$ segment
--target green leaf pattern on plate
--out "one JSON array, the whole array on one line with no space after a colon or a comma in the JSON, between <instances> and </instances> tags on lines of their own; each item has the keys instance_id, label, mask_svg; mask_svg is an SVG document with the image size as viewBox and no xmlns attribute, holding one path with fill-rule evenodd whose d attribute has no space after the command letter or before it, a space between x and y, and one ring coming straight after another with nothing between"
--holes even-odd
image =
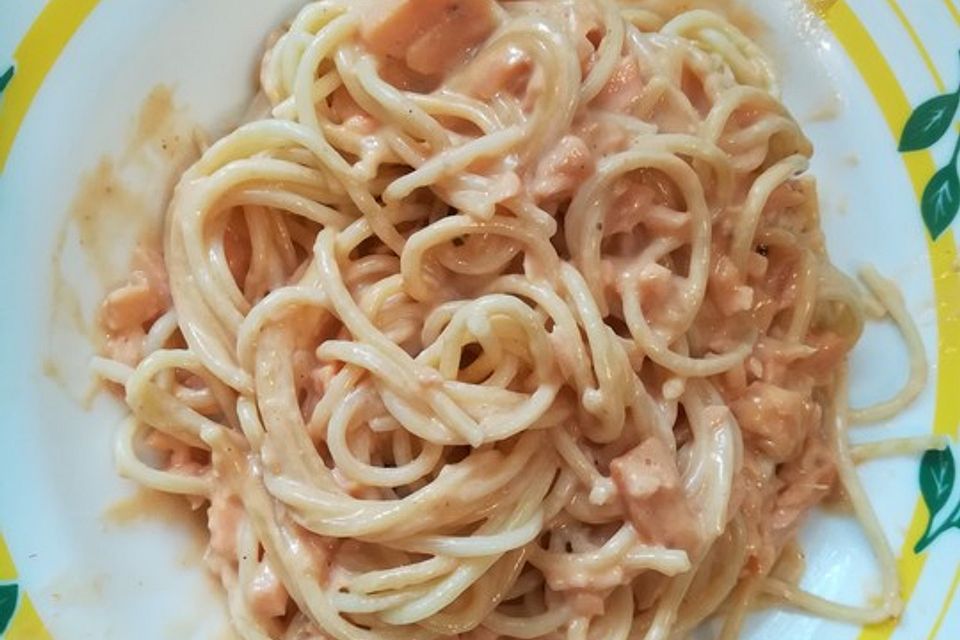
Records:
<instances>
[{"instance_id":1,"label":"green leaf pattern on plate","mask_svg":"<svg viewBox=\"0 0 960 640\"><path fill-rule=\"evenodd\" d=\"M0 77L0 95L5 89L9 83L12 79L14 75L14 67L10 66Z\"/></svg>"},{"instance_id":2,"label":"green leaf pattern on plate","mask_svg":"<svg viewBox=\"0 0 960 640\"><path fill-rule=\"evenodd\" d=\"M956 162L955 160L947 166L936 172L927 185L922 196L921 205L922 216L931 237L935 240L947 229L960 210L960 178L958 178Z\"/></svg>"},{"instance_id":3,"label":"green leaf pattern on plate","mask_svg":"<svg viewBox=\"0 0 960 640\"><path fill-rule=\"evenodd\" d=\"M919 479L921 495L929 513L928 521L924 531L914 547L914 553L923 553L940 535L953 528L960 528L960 498L949 514L942 515L953 497L956 480L956 463L950 447L942 450L928 450L921 460ZM960 136L958 136L948 162L931 176L921 197L921 211L923 222L934 242L947 230L960 212L960 176L958 172L958 157L960 153ZM956 91L936 96L927 100L915 108L903 128L898 147L901 154L929 149L944 137L956 120L960 102L960 86Z\"/></svg>"},{"instance_id":4,"label":"green leaf pattern on plate","mask_svg":"<svg viewBox=\"0 0 960 640\"><path fill-rule=\"evenodd\" d=\"M921 493L929 513L929 519L923 534L914 547L914 552L921 553L941 535L952 528L960 528L960 501L945 518L937 518L948 504L954 491L956 478L956 466L954 456L950 447L942 450L931 450L926 452L921 461L919 476Z\"/></svg>"},{"instance_id":5,"label":"green leaf pattern on plate","mask_svg":"<svg viewBox=\"0 0 960 640\"><path fill-rule=\"evenodd\" d=\"M960 99L960 94L952 93L935 97L923 103L913 112L904 128L900 142L899 151L904 152L927 149L941 139L948 129L956 114Z\"/></svg>"},{"instance_id":6,"label":"green leaf pattern on plate","mask_svg":"<svg viewBox=\"0 0 960 640\"><path fill-rule=\"evenodd\" d=\"M957 139L949 162L932 176L924 191L921 202L921 211L923 220L931 238L935 241L947 230L960 211L960 181L957 162L960 151L960 138ZM899 144L899 152L910 152L926 150L943 138L955 120L960 102L960 87L955 92L936 96L919 105L909 117L902 132Z\"/></svg>"},{"instance_id":7,"label":"green leaf pattern on plate","mask_svg":"<svg viewBox=\"0 0 960 640\"><path fill-rule=\"evenodd\" d=\"M16 609L18 600L19 589L17 584L2 584L0 587L0 635L2 635L7 629Z\"/></svg>"}]
</instances>

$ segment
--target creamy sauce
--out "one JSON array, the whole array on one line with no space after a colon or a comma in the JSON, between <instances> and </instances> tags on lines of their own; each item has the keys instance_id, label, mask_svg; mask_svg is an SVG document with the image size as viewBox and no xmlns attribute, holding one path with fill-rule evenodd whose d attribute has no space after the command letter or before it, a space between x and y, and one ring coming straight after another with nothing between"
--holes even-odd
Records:
<instances>
[{"instance_id":1,"label":"creamy sauce","mask_svg":"<svg viewBox=\"0 0 960 640\"><path fill-rule=\"evenodd\" d=\"M498 559L526 545L531 574L515 566L508 582L532 577L557 595L525 601L519 619L558 615L570 637L601 637L590 619L608 615L599 628L646 633L635 621L680 616L681 605L698 606L707 585L667 581L715 552L731 569L722 589L750 592L745 577L766 575L813 507L836 485L838 463L822 426L825 408L841 387L840 368L861 329L853 287L839 281L835 301L821 284L834 273L824 251L814 179L804 176L811 144L770 95L780 84L760 49L718 16L702 11L624 44L621 16L589 16L579 0L493 4L493 0L368 0L315 31L311 4L265 59L263 87L278 112L288 109L289 61L318 42L332 58L304 56L299 75L335 63L344 88L329 87L329 102L313 103L303 90L292 96L300 126L328 139L338 163L295 138L278 145L283 115L228 135L188 174L167 215L167 277L152 280L136 269L106 300L101 318L110 331L143 331L155 316L165 319L153 335L168 336L173 317L190 339L187 351L112 361L141 368L126 381L127 401L136 421L153 429L143 443L157 453L166 475L144 473L140 452L120 448L119 465L128 477L161 490L203 496L210 534L206 557L236 604L234 623L245 637L294 637L304 615L307 635L355 638L408 637L399 620L428 629L468 629L482 620L455 618L470 601L434 585L465 576L460 557ZM635 20L668 20L683 10L704 7L727 15L754 39L763 26L735 2L646 0ZM220 217L228 190L240 207L256 197L296 216L304 199L324 206L306 216L323 230L272 211L244 210L244 228ZM318 322L315 310L272 306L290 282L324 296L331 318ZM421 104L390 89L422 82L440 89ZM305 156L318 173L301 182L279 170ZM362 212L374 238L332 220ZM159 375L156 364L181 386L175 395L146 380ZM364 52L407 74L377 77ZM502 12L501 37L470 61L474 47L496 29ZM343 160L371 168L367 178L344 177ZM177 375L199 361L207 369L196 384ZM258 321L255 351L246 354L247 320ZM492 91L493 112L463 107ZM174 427L201 425L203 445ZM558 471L578 484L552 494ZM669 619L650 636L681 635ZM172 303L161 289L175 292L177 316L157 314ZM261 536L263 555L244 534L248 525ZM246 189L253 175L272 197ZM528 628L506 637L555 636ZM602 125L621 132L607 148ZM469 528L488 540L453 535ZM234 405L244 430L232 424Z\"/></svg>"}]
</instances>

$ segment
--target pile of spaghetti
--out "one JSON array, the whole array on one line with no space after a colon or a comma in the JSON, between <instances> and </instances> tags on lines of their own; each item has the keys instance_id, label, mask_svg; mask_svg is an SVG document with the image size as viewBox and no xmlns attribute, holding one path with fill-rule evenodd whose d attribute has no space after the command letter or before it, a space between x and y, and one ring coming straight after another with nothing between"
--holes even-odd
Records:
<instances>
[{"instance_id":1,"label":"pile of spaghetti","mask_svg":"<svg viewBox=\"0 0 960 640\"><path fill-rule=\"evenodd\" d=\"M825 251L814 181L805 174L812 146L777 97L777 80L757 45L720 15L661 1L324 0L308 5L271 43L261 68L263 113L209 147L181 179L166 215L162 252L140 251L131 279L108 296L102 312L109 358L97 361L102 377L122 385L131 414L116 445L120 471L148 487L187 496L209 516L208 564L224 584L235 629L244 639L662 639L682 636L719 611L721 637L736 637L746 612L762 603L785 602L836 618L868 623L897 615L900 605L891 555L857 479L846 437L845 362L863 327L863 293L832 266ZM860 518L883 566L883 590L873 606L834 605L796 587L803 563L793 541L809 509L834 493L842 494ZM899 397L858 417L883 418L914 397L924 367ZM903 305L878 276L866 273L879 301L899 320Z\"/></svg>"}]
</instances>

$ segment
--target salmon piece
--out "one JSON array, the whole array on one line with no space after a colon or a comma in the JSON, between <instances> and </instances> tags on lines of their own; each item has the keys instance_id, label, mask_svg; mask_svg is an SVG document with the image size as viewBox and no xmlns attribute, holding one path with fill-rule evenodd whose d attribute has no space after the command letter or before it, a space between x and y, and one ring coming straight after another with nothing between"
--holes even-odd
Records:
<instances>
[{"instance_id":1,"label":"salmon piece","mask_svg":"<svg viewBox=\"0 0 960 640\"><path fill-rule=\"evenodd\" d=\"M261 562L252 580L245 585L245 595L253 613L261 617L270 618L285 616L289 596L284 586L267 562Z\"/></svg>"},{"instance_id":2,"label":"salmon piece","mask_svg":"<svg viewBox=\"0 0 960 640\"><path fill-rule=\"evenodd\" d=\"M625 57L618 64L614 72L607 83L592 103L602 110L627 113L642 93L643 84L638 63L633 57Z\"/></svg>"},{"instance_id":3,"label":"salmon piece","mask_svg":"<svg viewBox=\"0 0 960 640\"><path fill-rule=\"evenodd\" d=\"M674 276L672 271L657 263L651 263L644 266L638 275L637 284L641 300L649 306L659 304L670 297L674 291L673 280Z\"/></svg>"},{"instance_id":4,"label":"salmon piece","mask_svg":"<svg viewBox=\"0 0 960 640\"><path fill-rule=\"evenodd\" d=\"M532 72L532 64L529 58L523 51L513 48L478 58L467 71L466 84L472 94L481 99L488 100L500 93L504 92L518 97L523 94L529 83Z\"/></svg>"},{"instance_id":5,"label":"salmon piece","mask_svg":"<svg viewBox=\"0 0 960 640\"><path fill-rule=\"evenodd\" d=\"M742 469L735 479L731 501L731 512L740 511L743 515L746 528L748 557L744 570L747 575L765 574L779 554L769 524L781 483L775 476L775 464L757 452L746 449L744 453Z\"/></svg>"},{"instance_id":6,"label":"salmon piece","mask_svg":"<svg viewBox=\"0 0 960 640\"><path fill-rule=\"evenodd\" d=\"M588 147L595 156L601 158L626 150L631 146L632 140L626 131L616 123L592 117L588 115L574 123L574 132L585 141Z\"/></svg>"},{"instance_id":7,"label":"salmon piece","mask_svg":"<svg viewBox=\"0 0 960 640\"><path fill-rule=\"evenodd\" d=\"M608 567L596 567L586 566L578 562L569 562L561 561L547 564L541 567L544 578L548 587L555 592L567 591L590 592L609 590L626 583L629 579L626 566L616 565Z\"/></svg>"},{"instance_id":8,"label":"salmon piece","mask_svg":"<svg viewBox=\"0 0 960 640\"><path fill-rule=\"evenodd\" d=\"M816 354L816 350L809 346L782 341L769 336L765 336L758 341L754 351L754 356L757 361L762 372L764 381L779 385L786 381L790 376L800 365L804 359Z\"/></svg>"},{"instance_id":9,"label":"salmon piece","mask_svg":"<svg viewBox=\"0 0 960 640\"><path fill-rule=\"evenodd\" d=\"M778 494L770 525L771 529L779 548L794 536L804 517L812 508L824 500L833 490L838 478L836 460L832 451L818 434L813 434L807 441L800 457L784 465L778 476L785 488Z\"/></svg>"},{"instance_id":10,"label":"salmon piece","mask_svg":"<svg viewBox=\"0 0 960 640\"><path fill-rule=\"evenodd\" d=\"M332 560L342 541L338 539L319 536L297 525L298 537L303 543L303 549L309 554L311 569L318 580L326 581L330 574Z\"/></svg>"},{"instance_id":11,"label":"salmon piece","mask_svg":"<svg viewBox=\"0 0 960 640\"><path fill-rule=\"evenodd\" d=\"M236 283L242 288L252 260L252 252L248 228L241 209L238 209L232 213L225 229L223 241L225 255L229 269Z\"/></svg>"},{"instance_id":12,"label":"salmon piece","mask_svg":"<svg viewBox=\"0 0 960 640\"><path fill-rule=\"evenodd\" d=\"M133 269L127 283L108 294L101 308L101 320L105 328L110 332L119 332L142 326L163 313L171 304L171 300L167 276L162 257L157 251L141 247L135 253L132 261Z\"/></svg>"},{"instance_id":13,"label":"salmon piece","mask_svg":"<svg viewBox=\"0 0 960 640\"><path fill-rule=\"evenodd\" d=\"M361 29L361 36L368 48L376 54L404 61L411 70L424 75L439 74L463 62L472 49L487 38L496 26L494 3L490 0L378 0L366 10Z\"/></svg>"},{"instance_id":14,"label":"salmon piece","mask_svg":"<svg viewBox=\"0 0 960 640\"><path fill-rule=\"evenodd\" d=\"M412 0L370 0L365 8L360 30L361 36L368 48L378 55L401 59L405 58L407 48L428 29L430 24L435 22L441 13L444 0L429 0L416 2Z\"/></svg>"},{"instance_id":15,"label":"salmon piece","mask_svg":"<svg viewBox=\"0 0 960 640\"><path fill-rule=\"evenodd\" d=\"M141 245L135 250L132 260L132 266L134 271L143 273L152 287L162 299L169 302L170 294L168 278L162 253L159 250Z\"/></svg>"},{"instance_id":16,"label":"salmon piece","mask_svg":"<svg viewBox=\"0 0 960 640\"><path fill-rule=\"evenodd\" d=\"M379 125L378 121L360 107L352 97L345 87L340 87L332 94L331 103L332 109L342 125L360 134L367 135L374 133Z\"/></svg>"},{"instance_id":17,"label":"salmon piece","mask_svg":"<svg viewBox=\"0 0 960 640\"><path fill-rule=\"evenodd\" d=\"M604 223L604 235L608 237L622 233L632 233L636 227L655 206L656 195L653 189L645 185L629 180L623 180L614 185L613 190L614 199L613 206L608 210Z\"/></svg>"},{"instance_id":18,"label":"salmon piece","mask_svg":"<svg viewBox=\"0 0 960 640\"><path fill-rule=\"evenodd\" d=\"M809 347L815 350L814 354L802 362L802 370L819 382L824 382L830 379L847 356L853 345L851 339L830 331L809 336L806 341Z\"/></svg>"},{"instance_id":19,"label":"salmon piece","mask_svg":"<svg viewBox=\"0 0 960 640\"><path fill-rule=\"evenodd\" d=\"M725 316L730 316L736 313L749 310L753 307L754 291L752 287L744 285L744 280L739 270L729 257L722 254L714 264L709 277L709 291L711 300Z\"/></svg>"},{"instance_id":20,"label":"salmon piece","mask_svg":"<svg viewBox=\"0 0 960 640\"><path fill-rule=\"evenodd\" d=\"M312 388L315 393L320 396L324 395L326 391L341 367L336 364L323 364L310 371L309 378L312 384Z\"/></svg>"},{"instance_id":21,"label":"salmon piece","mask_svg":"<svg viewBox=\"0 0 960 640\"><path fill-rule=\"evenodd\" d=\"M681 73L681 89L692 107L701 117L705 118L708 114L712 105L712 101L706 92L704 81L700 74L685 64Z\"/></svg>"},{"instance_id":22,"label":"salmon piece","mask_svg":"<svg viewBox=\"0 0 960 640\"><path fill-rule=\"evenodd\" d=\"M833 454L818 432L813 432L804 442L802 451L788 462L777 464L762 454L748 450L744 454L744 464L735 487L734 504L740 504L747 528L749 557L744 570L746 574L766 574L776 561L784 547L796 534L808 512L832 493L837 479L836 462Z\"/></svg>"},{"instance_id":23,"label":"salmon piece","mask_svg":"<svg viewBox=\"0 0 960 640\"><path fill-rule=\"evenodd\" d=\"M200 475L204 470L204 466L195 459L192 447L176 438L158 430L153 430L145 440L146 444L154 450L167 455L166 470L189 475Z\"/></svg>"},{"instance_id":24,"label":"salmon piece","mask_svg":"<svg viewBox=\"0 0 960 640\"><path fill-rule=\"evenodd\" d=\"M160 309L157 299L144 276L135 272L130 278L127 284L111 292L105 300L102 309L103 323L109 331L121 331L125 329L143 324L159 313Z\"/></svg>"},{"instance_id":25,"label":"salmon piece","mask_svg":"<svg viewBox=\"0 0 960 640\"><path fill-rule=\"evenodd\" d=\"M221 490L212 494L208 511L208 527L210 531L210 548L215 552L228 559L236 559L237 551L237 536L239 525L244 513L242 505L236 496Z\"/></svg>"},{"instance_id":26,"label":"salmon piece","mask_svg":"<svg viewBox=\"0 0 960 640\"><path fill-rule=\"evenodd\" d=\"M754 106L746 106L738 109L732 114L729 121L729 125L736 129L744 129L756 123L763 116L764 111Z\"/></svg>"},{"instance_id":27,"label":"salmon piece","mask_svg":"<svg viewBox=\"0 0 960 640\"><path fill-rule=\"evenodd\" d=\"M428 75L441 73L463 62L472 48L486 40L495 27L491 3L480 0L467 1L463 0L451 0L446 3L445 18L441 24L431 29L411 45L407 52L406 59L407 65L415 71Z\"/></svg>"},{"instance_id":28,"label":"salmon piece","mask_svg":"<svg viewBox=\"0 0 960 640\"><path fill-rule=\"evenodd\" d=\"M580 590L574 589L567 592L567 603L576 616L581 617L592 618L602 616L605 611L605 602L603 597L596 593L586 590Z\"/></svg>"},{"instance_id":29,"label":"salmon piece","mask_svg":"<svg viewBox=\"0 0 960 640\"><path fill-rule=\"evenodd\" d=\"M662 204L670 195L658 191L654 186L632 179L618 181L612 190L613 202L603 222L603 231L606 238L622 234L630 234L634 237L673 237L683 241L690 237L691 217L689 213L678 211L672 208L670 203Z\"/></svg>"},{"instance_id":30,"label":"salmon piece","mask_svg":"<svg viewBox=\"0 0 960 640\"><path fill-rule=\"evenodd\" d=\"M103 353L111 359L134 367L143 358L143 348L146 336L146 326L171 307L172 302L167 275L160 252L140 245L135 252L131 261L131 273L127 282L108 294L100 308L100 321L107 334Z\"/></svg>"},{"instance_id":31,"label":"salmon piece","mask_svg":"<svg viewBox=\"0 0 960 640\"><path fill-rule=\"evenodd\" d=\"M691 219L690 214L677 211L665 206L657 205L652 207L644 213L642 223L653 237L672 236L683 240L689 236Z\"/></svg>"},{"instance_id":32,"label":"salmon piece","mask_svg":"<svg viewBox=\"0 0 960 640\"><path fill-rule=\"evenodd\" d=\"M771 217L775 217L776 214L799 206L806 202L811 196L807 188L802 180L794 179L782 183L773 190L767 200L764 206L764 213L769 213Z\"/></svg>"},{"instance_id":33,"label":"salmon piece","mask_svg":"<svg viewBox=\"0 0 960 640\"><path fill-rule=\"evenodd\" d=\"M146 334L141 327L136 326L126 330L109 334L104 345L104 355L110 359L134 367L138 364L143 357L143 350Z\"/></svg>"},{"instance_id":34,"label":"salmon piece","mask_svg":"<svg viewBox=\"0 0 960 640\"><path fill-rule=\"evenodd\" d=\"M744 395L733 402L731 408L748 442L777 463L787 461L797 455L806 437L806 430L809 426L812 409L811 403L799 393L772 384L757 381L750 384Z\"/></svg>"},{"instance_id":35,"label":"salmon piece","mask_svg":"<svg viewBox=\"0 0 960 640\"><path fill-rule=\"evenodd\" d=\"M701 543L696 518L683 492L681 479L672 453L668 447L657 438L649 438L626 454L613 460L610 466L611 476L630 521L643 543L692 551Z\"/></svg>"},{"instance_id":36,"label":"salmon piece","mask_svg":"<svg viewBox=\"0 0 960 640\"><path fill-rule=\"evenodd\" d=\"M533 197L540 201L562 199L572 196L577 187L595 171L595 159L583 140L577 136L567 135L562 138L552 150L547 153L537 166L532 187Z\"/></svg>"}]
</instances>

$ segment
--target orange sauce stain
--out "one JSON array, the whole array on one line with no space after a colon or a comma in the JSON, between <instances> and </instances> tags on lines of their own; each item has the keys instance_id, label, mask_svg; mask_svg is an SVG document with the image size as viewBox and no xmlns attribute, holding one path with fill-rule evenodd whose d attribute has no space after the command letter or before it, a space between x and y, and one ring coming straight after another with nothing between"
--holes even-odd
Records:
<instances>
[{"instance_id":1,"label":"orange sauce stain","mask_svg":"<svg viewBox=\"0 0 960 640\"><path fill-rule=\"evenodd\" d=\"M103 342L98 316L99 304L106 293L127 276L131 254L138 244L160 245L163 215L179 176L199 155L197 127L184 110L176 105L172 91L166 86L157 86L144 100L131 126L127 142L118 154L104 157L79 180L73 200L63 218L52 255L47 345L41 356L41 372L81 406L88 406L96 387L89 372L89 357L101 349Z\"/></svg>"},{"instance_id":2,"label":"orange sauce stain","mask_svg":"<svg viewBox=\"0 0 960 640\"><path fill-rule=\"evenodd\" d=\"M133 524L145 522L160 522L188 533L191 542L181 559L183 566L194 566L200 563L208 539L206 509L198 503L197 508L185 497L166 493L143 487L138 487L133 494L110 505L102 514L102 520L108 526L129 526Z\"/></svg>"}]
</instances>

